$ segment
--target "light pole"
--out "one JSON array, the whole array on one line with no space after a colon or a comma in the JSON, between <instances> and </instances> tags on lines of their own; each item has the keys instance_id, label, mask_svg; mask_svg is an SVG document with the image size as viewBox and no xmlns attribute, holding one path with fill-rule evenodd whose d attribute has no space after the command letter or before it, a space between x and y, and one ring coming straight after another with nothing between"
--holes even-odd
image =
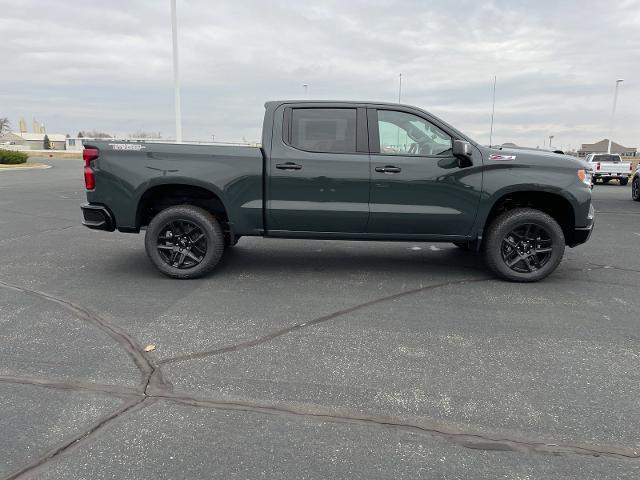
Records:
<instances>
[{"instance_id":1,"label":"light pole","mask_svg":"<svg viewBox=\"0 0 640 480\"><path fill-rule=\"evenodd\" d=\"M308 98L308 90L309 84L305 84L307 83L303 84L304 91L305 97L306 98Z\"/></svg>"},{"instance_id":2,"label":"light pole","mask_svg":"<svg viewBox=\"0 0 640 480\"><path fill-rule=\"evenodd\" d=\"M398 101L399 105L401 103L402 85L402 73L400 73L399 76L399 86L398 97Z\"/></svg>"},{"instance_id":3,"label":"light pole","mask_svg":"<svg viewBox=\"0 0 640 480\"><path fill-rule=\"evenodd\" d=\"M176 0L171 0L172 39L173 55L174 92L175 119L176 141L180 144L182 141L181 112L180 86L179 83L178 56L177 29L176 4Z\"/></svg>"},{"instance_id":4,"label":"light pole","mask_svg":"<svg viewBox=\"0 0 640 480\"><path fill-rule=\"evenodd\" d=\"M490 129L490 137L489 146L491 149L492 143L492 138L494 122L495 107L496 91L497 77L495 74L494 77L493 93L492 108L491 122Z\"/></svg>"},{"instance_id":5,"label":"light pole","mask_svg":"<svg viewBox=\"0 0 640 480\"><path fill-rule=\"evenodd\" d=\"M609 130L608 149L607 151L610 155L611 151L614 120L615 113L617 102L619 85L625 80L621 79L616 80L613 104L611 116Z\"/></svg>"},{"instance_id":6,"label":"light pole","mask_svg":"<svg viewBox=\"0 0 640 480\"><path fill-rule=\"evenodd\" d=\"M554 137L554 135L549 135L549 147L550 149L552 145L552 141Z\"/></svg>"}]
</instances>

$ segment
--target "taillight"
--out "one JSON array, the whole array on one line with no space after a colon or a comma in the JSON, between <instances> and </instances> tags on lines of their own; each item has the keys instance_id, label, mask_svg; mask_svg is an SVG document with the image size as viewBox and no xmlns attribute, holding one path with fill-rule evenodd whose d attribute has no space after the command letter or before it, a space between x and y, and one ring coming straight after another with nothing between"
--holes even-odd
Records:
<instances>
[{"instance_id":1,"label":"taillight","mask_svg":"<svg viewBox=\"0 0 640 480\"><path fill-rule=\"evenodd\" d=\"M99 150L96 148L85 148L83 151L84 168L84 172L85 186L87 190L93 190L95 187L95 178L94 173L91 167L91 162L99 157Z\"/></svg>"},{"instance_id":2,"label":"taillight","mask_svg":"<svg viewBox=\"0 0 640 480\"><path fill-rule=\"evenodd\" d=\"M599 171L601 168L601 164L602 163L598 162L596 164L596 171Z\"/></svg>"}]
</instances>

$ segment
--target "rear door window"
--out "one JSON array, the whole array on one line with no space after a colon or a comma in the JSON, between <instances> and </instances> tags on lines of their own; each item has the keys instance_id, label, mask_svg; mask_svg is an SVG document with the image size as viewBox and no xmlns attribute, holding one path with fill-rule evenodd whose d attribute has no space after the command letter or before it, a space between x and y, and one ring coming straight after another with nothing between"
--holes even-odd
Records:
<instances>
[{"instance_id":1,"label":"rear door window","mask_svg":"<svg viewBox=\"0 0 640 480\"><path fill-rule=\"evenodd\" d=\"M291 123L291 146L305 151L331 153L356 153L356 108L297 108L292 110Z\"/></svg>"}]
</instances>

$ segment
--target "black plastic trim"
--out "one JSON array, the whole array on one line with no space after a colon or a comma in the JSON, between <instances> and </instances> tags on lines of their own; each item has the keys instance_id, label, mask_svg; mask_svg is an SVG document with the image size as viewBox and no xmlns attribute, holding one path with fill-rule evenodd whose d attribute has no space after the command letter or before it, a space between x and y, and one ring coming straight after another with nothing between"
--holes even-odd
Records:
<instances>
[{"instance_id":1,"label":"black plastic trim","mask_svg":"<svg viewBox=\"0 0 640 480\"><path fill-rule=\"evenodd\" d=\"M96 204L84 204L80 207L83 213L83 225L91 229L107 231L115 231L115 220L111 212L105 206Z\"/></svg>"}]
</instances>

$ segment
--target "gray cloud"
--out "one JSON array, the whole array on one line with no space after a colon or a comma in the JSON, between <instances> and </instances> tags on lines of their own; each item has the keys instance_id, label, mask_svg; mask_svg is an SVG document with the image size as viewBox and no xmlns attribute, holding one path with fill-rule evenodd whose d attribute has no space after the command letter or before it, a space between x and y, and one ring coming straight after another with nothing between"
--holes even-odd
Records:
<instances>
[{"instance_id":1,"label":"gray cloud","mask_svg":"<svg viewBox=\"0 0 640 480\"><path fill-rule=\"evenodd\" d=\"M488 141L493 74L498 75L495 140L538 146L552 133L557 145L574 146L606 137L615 78L625 78L616 119L616 141L633 146L639 146L640 52L640 1L462 1L390 0L298 2L248 0L231 2L178 0L183 112L185 138L196 140L230 140L258 140L265 100L303 97L302 83L310 84L310 97L394 101L397 97L398 72L403 72L403 101L432 111L483 143ZM68 8L45 0L0 1L0 115L9 117L16 126L20 117L43 119L50 131L75 133L78 129L100 129L122 135L140 129L160 131L167 137L173 136L173 111L169 0L130 0L69 2Z\"/></svg>"}]
</instances>

